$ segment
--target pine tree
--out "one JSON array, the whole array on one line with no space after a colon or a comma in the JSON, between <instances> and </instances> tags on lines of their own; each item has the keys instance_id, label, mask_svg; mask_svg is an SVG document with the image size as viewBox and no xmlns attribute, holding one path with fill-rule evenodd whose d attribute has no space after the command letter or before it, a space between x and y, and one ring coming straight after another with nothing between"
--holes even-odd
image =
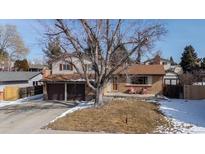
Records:
<instances>
[{"instance_id":1,"label":"pine tree","mask_svg":"<svg viewBox=\"0 0 205 154\"><path fill-rule=\"evenodd\" d=\"M205 57L204 57L201 62L201 69L205 70Z\"/></svg>"},{"instance_id":2,"label":"pine tree","mask_svg":"<svg viewBox=\"0 0 205 154\"><path fill-rule=\"evenodd\" d=\"M27 59L22 59L24 60L16 60L14 64L15 70L20 71L28 71L29 67L29 65Z\"/></svg>"},{"instance_id":3,"label":"pine tree","mask_svg":"<svg viewBox=\"0 0 205 154\"><path fill-rule=\"evenodd\" d=\"M174 62L172 55L170 58L171 65L177 64Z\"/></svg>"},{"instance_id":4,"label":"pine tree","mask_svg":"<svg viewBox=\"0 0 205 154\"><path fill-rule=\"evenodd\" d=\"M187 45L184 49L184 53L183 51L180 64L183 69L184 72L192 72L196 70L197 68L198 70L198 60L197 53L196 53L194 48L190 45L188 47Z\"/></svg>"},{"instance_id":5,"label":"pine tree","mask_svg":"<svg viewBox=\"0 0 205 154\"><path fill-rule=\"evenodd\" d=\"M43 50L44 53L47 59L47 63L50 64L50 62L54 59L58 57L63 53L61 48L60 46L60 42L59 38L53 38L55 39L50 39L48 43L44 49Z\"/></svg>"}]
</instances>

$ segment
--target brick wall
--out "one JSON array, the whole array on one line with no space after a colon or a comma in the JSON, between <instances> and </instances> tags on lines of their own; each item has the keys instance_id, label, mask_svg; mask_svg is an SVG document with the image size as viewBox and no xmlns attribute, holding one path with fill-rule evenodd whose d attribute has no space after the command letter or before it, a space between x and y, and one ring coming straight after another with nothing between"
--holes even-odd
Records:
<instances>
[{"instance_id":1,"label":"brick wall","mask_svg":"<svg viewBox=\"0 0 205 154\"><path fill-rule=\"evenodd\" d=\"M163 77L161 76L152 76L152 86L150 90L151 93L154 94L162 94L163 92Z\"/></svg>"},{"instance_id":2,"label":"brick wall","mask_svg":"<svg viewBox=\"0 0 205 154\"><path fill-rule=\"evenodd\" d=\"M133 88L137 91L140 91L142 88L147 89L147 94L162 94L163 88L163 77L161 76L152 76L152 83L147 85L148 84L142 84L142 85L140 84L136 85L136 84L134 85L126 83L126 77L124 76L118 76L118 89L117 91L119 92L123 92L123 93L127 91L132 87ZM116 92L114 91L113 90L112 88L112 91L113 92Z\"/></svg>"}]
</instances>

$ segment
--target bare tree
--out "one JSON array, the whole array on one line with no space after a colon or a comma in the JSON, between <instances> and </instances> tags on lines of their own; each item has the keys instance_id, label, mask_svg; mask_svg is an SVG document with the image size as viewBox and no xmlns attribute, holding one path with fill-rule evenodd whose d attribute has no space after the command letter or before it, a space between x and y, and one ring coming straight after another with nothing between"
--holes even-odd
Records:
<instances>
[{"instance_id":1,"label":"bare tree","mask_svg":"<svg viewBox=\"0 0 205 154\"><path fill-rule=\"evenodd\" d=\"M128 61L130 57L140 49L147 49L154 44L155 41L160 39L162 35L166 33L164 26L160 24L151 24L144 26L139 25L141 24L133 24L134 20L129 20L125 21L121 20L76 20L63 20L59 19L54 22L55 24L52 30L46 34L52 36L60 36L63 41L62 45L67 52L72 51L75 53L79 60L83 69L83 73L77 70L80 75L85 78L87 85L96 92L95 101L96 106L103 105L103 90L105 86L111 79L114 72L115 72ZM95 74L95 82L91 81L88 73L83 58L87 57L92 63ZM118 49L123 46L128 50L128 54L124 54L118 61L114 66L112 62L113 57L118 50Z\"/></svg>"},{"instance_id":2,"label":"bare tree","mask_svg":"<svg viewBox=\"0 0 205 154\"><path fill-rule=\"evenodd\" d=\"M180 75L179 76L180 84L183 85L191 85L195 82L197 82L197 77L190 73L185 73Z\"/></svg>"},{"instance_id":3,"label":"bare tree","mask_svg":"<svg viewBox=\"0 0 205 154\"><path fill-rule=\"evenodd\" d=\"M27 53L29 52L28 48L26 48L24 43L21 37L17 31L16 26L11 25L7 25L3 26L0 26L0 50L6 52L8 56L9 66L9 70L11 66L11 62L19 58L24 58Z\"/></svg>"}]
</instances>

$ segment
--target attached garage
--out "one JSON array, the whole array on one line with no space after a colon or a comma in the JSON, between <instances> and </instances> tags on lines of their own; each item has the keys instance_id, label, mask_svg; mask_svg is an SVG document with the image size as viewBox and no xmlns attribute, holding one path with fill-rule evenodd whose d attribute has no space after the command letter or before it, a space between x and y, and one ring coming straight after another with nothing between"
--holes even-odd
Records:
<instances>
[{"instance_id":1,"label":"attached garage","mask_svg":"<svg viewBox=\"0 0 205 154\"><path fill-rule=\"evenodd\" d=\"M94 93L91 88L89 88L85 81L80 75L76 73L77 74L56 74L50 75L46 77L41 81L45 83L44 86L44 98L50 100L58 100L62 101L73 100L89 100L93 99L94 95ZM94 78L94 76L90 76L90 78Z\"/></svg>"},{"instance_id":2,"label":"attached garage","mask_svg":"<svg viewBox=\"0 0 205 154\"><path fill-rule=\"evenodd\" d=\"M48 100L66 100L65 95L67 98L67 100L85 100L85 84L83 83L47 83L47 94ZM64 92L67 91L67 93Z\"/></svg>"}]
</instances>

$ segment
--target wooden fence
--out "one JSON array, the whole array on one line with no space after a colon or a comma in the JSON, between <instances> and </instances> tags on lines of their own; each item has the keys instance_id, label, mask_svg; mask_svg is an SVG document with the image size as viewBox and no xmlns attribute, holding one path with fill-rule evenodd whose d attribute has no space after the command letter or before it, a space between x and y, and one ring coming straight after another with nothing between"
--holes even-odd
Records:
<instances>
[{"instance_id":1,"label":"wooden fence","mask_svg":"<svg viewBox=\"0 0 205 154\"><path fill-rule=\"evenodd\" d=\"M16 86L6 86L4 89L3 94L2 92L0 96L0 100L11 101L18 100L16 99L23 98L36 95L44 93L43 92L43 86L39 86L29 87L20 88Z\"/></svg>"},{"instance_id":2,"label":"wooden fence","mask_svg":"<svg viewBox=\"0 0 205 154\"><path fill-rule=\"evenodd\" d=\"M205 99L205 86L199 85L184 85L184 99Z\"/></svg>"},{"instance_id":3,"label":"wooden fence","mask_svg":"<svg viewBox=\"0 0 205 154\"><path fill-rule=\"evenodd\" d=\"M18 99L19 97L19 88L15 86L6 86L4 89L3 97L5 101L13 101Z\"/></svg>"},{"instance_id":4,"label":"wooden fence","mask_svg":"<svg viewBox=\"0 0 205 154\"><path fill-rule=\"evenodd\" d=\"M30 87L20 88L19 91L19 97L22 98L23 98L36 95L44 93L43 92L43 86L33 86L35 87Z\"/></svg>"}]
</instances>

